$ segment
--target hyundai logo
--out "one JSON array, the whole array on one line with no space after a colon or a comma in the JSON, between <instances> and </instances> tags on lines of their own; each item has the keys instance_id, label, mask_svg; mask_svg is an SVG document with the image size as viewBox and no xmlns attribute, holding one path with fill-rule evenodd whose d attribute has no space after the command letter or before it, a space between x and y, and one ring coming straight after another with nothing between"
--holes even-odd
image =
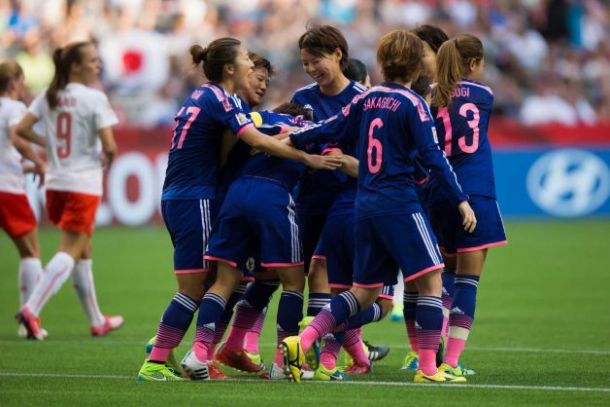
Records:
<instances>
[{"instance_id":1,"label":"hyundai logo","mask_svg":"<svg viewBox=\"0 0 610 407\"><path fill-rule=\"evenodd\" d=\"M561 217L573 217L586 215L595 211L606 202L610 194L610 172L607 165L595 155L587 151L574 149L563 149L545 154L534 163L527 176L527 186L528 192L534 202L543 210L553 215Z\"/></svg>"}]
</instances>

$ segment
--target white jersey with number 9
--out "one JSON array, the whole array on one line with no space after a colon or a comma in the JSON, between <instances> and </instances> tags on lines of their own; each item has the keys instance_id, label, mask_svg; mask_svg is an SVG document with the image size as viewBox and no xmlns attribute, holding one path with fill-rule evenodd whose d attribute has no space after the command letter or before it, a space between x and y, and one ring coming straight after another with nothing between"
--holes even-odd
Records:
<instances>
[{"instance_id":1,"label":"white jersey with number 9","mask_svg":"<svg viewBox=\"0 0 610 407\"><path fill-rule=\"evenodd\" d=\"M58 105L54 110L50 110L46 97L46 90L40 93L29 107L29 112L37 118L43 121L47 143L48 167L45 184L48 189L63 191L68 191L96 195L102 195L102 188L103 172L101 158L101 148L97 130L113 126L119 122L105 94L98 90L76 83L69 83L64 89L58 92Z\"/></svg>"}]
</instances>

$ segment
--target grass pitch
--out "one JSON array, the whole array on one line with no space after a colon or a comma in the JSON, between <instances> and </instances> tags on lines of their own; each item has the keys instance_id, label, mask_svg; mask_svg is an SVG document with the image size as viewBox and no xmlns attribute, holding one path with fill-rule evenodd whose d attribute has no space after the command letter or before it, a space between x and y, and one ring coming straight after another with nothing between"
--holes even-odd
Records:
<instances>
[{"instance_id":1,"label":"grass pitch","mask_svg":"<svg viewBox=\"0 0 610 407\"><path fill-rule=\"evenodd\" d=\"M139 383L134 380L144 358L144 344L154 333L160 317L175 289L171 258L171 243L163 228L97 230L94 240L94 269L99 301L105 314L121 313L127 321L121 330L103 338L93 338L70 283L50 301L43 313L44 326L50 333L48 341L35 342L18 339L13 316L18 307L17 286L17 254L5 234L0 239L0 406L25 405L185 405L189 404L224 405L405 405L412 402L479 405L610 405L610 223L598 222L545 222L508 224L509 246L491 250L480 287L475 327L462 361L479 373L462 386L419 386L412 384L412 375L398 370L406 348L404 325L386 320L365 328L365 338L375 343L385 343L393 346L390 355L375 366L372 374L344 383L271 383L227 370L237 380L228 382ZM261 347L265 361L271 361L274 347L275 313L272 309L265 325ZM58 238L57 231L43 230L40 235L44 262L48 261L55 250ZM193 336L192 331L178 351L180 357L188 347Z\"/></svg>"}]
</instances>

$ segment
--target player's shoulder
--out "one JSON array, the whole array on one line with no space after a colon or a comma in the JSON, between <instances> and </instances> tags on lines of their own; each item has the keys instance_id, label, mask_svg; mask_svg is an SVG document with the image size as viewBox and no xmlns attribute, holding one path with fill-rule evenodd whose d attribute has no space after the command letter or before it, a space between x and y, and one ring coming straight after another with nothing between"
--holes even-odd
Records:
<instances>
[{"instance_id":1,"label":"player's shoulder","mask_svg":"<svg viewBox=\"0 0 610 407\"><path fill-rule=\"evenodd\" d=\"M351 91L358 94L363 93L367 91L367 88L363 85L355 81L351 80L350 83L349 87Z\"/></svg>"},{"instance_id":2,"label":"player's shoulder","mask_svg":"<svg viewBox=\"0 0 610 407\"><path fill-rule=\"evenodd\" d=\"M493 90L488 86L479 82L474 81L470 80L463 80L458 83L458 87L456 89L457 92L463 92L468 94L466 95L457 94L456 97L465 97L477 100L484 101L493 100L494 96ZM463 91L459 90L463 88Z\"/></svg>"},{"instance_id":3,"label":"player's shoulder","mask_svg":"<svg viewBox=\"0 0 610 407\"><path fill-rule=\"evenodd\" d=\"M298 98L304 98L310 95L318 94L319 88L317 84L318 83L313 82L294 91L293 96L293 100L297 99Z\"/></svg>"},{"instance_id":4,"label":"player's shoulder","mask_svg":"<svg viewBox=\"0 0 610 407\"><path fill-rule=\"evenodd\" d=\"M1 98L0 103L0 111L8 113L15 112L23 111L27 109L26 105L22 102L21 101L8 98Z\"/></svg>"}]
</instances>

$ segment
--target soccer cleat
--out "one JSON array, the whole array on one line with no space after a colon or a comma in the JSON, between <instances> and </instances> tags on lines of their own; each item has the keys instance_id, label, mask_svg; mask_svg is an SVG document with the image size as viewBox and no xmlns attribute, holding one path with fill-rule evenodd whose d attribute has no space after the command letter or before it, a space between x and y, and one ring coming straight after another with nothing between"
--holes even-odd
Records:
<instances>
[{"instance_id":1,"label":"soccer cleat","mask_svg":"<svg viewBox=\"0 0 610 407\"><path fill-rule=\"evenodd\" d=\"M401 370L417 371L419 367L419 358L417 353L413 351L409 351L411 352L408 352L403 361L403 363L401 367Z\"/></svg>"},{"instance_id":2,"label":"soccer cleat","mask_svg":"<svg viewBox=\"0 0 610 407\"><path fill-rule=\"evenodd\" d=\"M104 336L111 332L120 328L123 324L124 320L122 316L104 316L104 324L100 326L91 326L91 332L92 336Z\"/></svg>"},{"instance_id":3,"label":"soccer cleat","mask_svg":"<svg viewBox=\"0 0 610 407\"><path fill-rule=\"evenodd\" d=\"M32 314L27 306L25 306L17 313L16 317L17 321L25 326L27 333L27 339L39 340L43 340L44 338L40 324L40 319Z\"/></svg>"},{"instance_id":4,"label":"soccer cleat","mask_svg":"<svg viewBox=\"0 0 610 407\"><path fill-rule=\"evenodd\" d=\"M208 366L209 371L210 379L215 380L223 380L230 379L230 377L224 374L220 368L219 364L215 361L212 361Z\"/></svg>"},{"instance_id":5,"label":"soccer cleat","mask_svg":"<svg viewBox=\"0 0 610 407\"><path fill-rule=\"evenodd\" d=\"M459 363L458 362L458 366L454 368L450 365L446 363L442 363L438 368L439 370L449 374L455 376L461 377L471 375L475 375L476 373L474 370L468 369L463 366L463 364Z\"/></svg>"},{"instance_id":6,"label":"soccer cleat","mask_svg":"<svg viewBox=\"0 0 610 407\"><path fill-rule=\"evenodd\" d=\"M24 324L20 322L18 329L17 336L21 338L26 338L28 333L26 328ZM48 337L48 333L45 329L41 327L40 329L43 337L44 338L46 339ZM39 325L41 325L41 321L39 318Z\"/></svg>"},{"instance_id":7,"label":"soccer cleat","mask_svg":"<svg viewBox=\"0 0 610 407\"><path fill-rule=\"evenodd\" d=\"M286 374L283 368L278 366L276 363L273 363L268 371L265 372L259 375L262 379L271 380L291 380L290 376Z\"/></svg>"},{"instance_id":8,"label":"soccer cleat","mask_svg":"<svg viewBox=\"0 0 610 407\"><path fill-rule=\"evenodd\" d=\"M369 361L373 362L374 361L378 361L384 359L388 355L390 351L390 347L386 345L380 345L376 346L371 344L367 341L363 341L367 351Z\"/></svg>"},{"instance_id":9,"label":"soccer cleat","mask_svg":"<svg viewBox=\"0 0 610 407\"><path fill-rule=\"evenodd\" d=\"M172 349L165 364L169 368L174 371L177 375L182 376L183 374L182 368L176 359L174 350ZM150 355L155 344L156 336L153 336L147 343L145 349L146 355Z\"/></svg>"},{"instance_id":10,"label":"soccer cleat","mask_svg":"<svg viewBox=\"0 0 610 407\"><path fill-rule=\"evenodd\" d=\"M286 337L281 343L280 346L283 356L284 372L293 381L297 383L301 382L301 369L305 361L305 355L301 346L301 338L297 336Z\"/></svg>"},{"instance_id":11,"label":"soccer cleat","mask_svg":"<svg viewBox=\"0 0 610 407\"><path fill-rule=\"evenodd\" d=\"M251 353L245 350L244 349L244 353L253 364L261 366L261 370L265 370L265 366L260 355L260 354L255 353Z\"/></svg>"},{"instance_id":12,"label":"soccer cleat","mask_svg":"<svg viewBox=\"0 0 610 407\"><path fill-rule=\"evenodd\" d=\"M192 380L210 380L209 363L199 361L192 350L189 350L185 355L181 362L181 365L185 375Z\"/></svg>"},{"instance_id":13,"label":"soccer cleat","mask_svg":"<svg viewBox=\"0 0 610 407\"><path fill-rule=\"evenodd\" d=\"M224 343L215 356L215 360L226 366L230 367L239 371L251 373L258 373L265 369L263 363L254 363L248 356L246 350L236 351L228 349Z\"/></svg>"},{"instance_id":14,"label":"soccer cleat","mask_svg":"<svg viewBox=\"0 0 610 407\"><path fill-rule=\"evenodd\" d=\"M313 380L324 381L342 381L349 380L347 375L346 375L337 368L332 369L326 369L321 363L314 373Z\"/></svg>"},{"instance_id":15,"label":"soccer cleat","mask_svg":"<svg viewBox=\"0 0 610 407\"><path fill-rule=\"evenodd\" d=\"M370 373L372 369L372 363L368 365L360 364L356 363L351 366L347 367L343 370L343 373L345 373L349 375L361 375Z\"/></svg>"},{"instance_id":16,"label":"soccer cleat","mask_svg":"<svg viewBox=\"0 0 610 407\"><path fill-rule=\"evenodd\" d=\"M163 364L150 362L151 361L146 360L140 370L137 377L137 381L180 381L185 380L177 375L176 375L174 371Z\"/></svg>"},{"instance_id":17,"label":"soccer cleat","mask_svg":"<svg viewBox=\"0 0 610 407\"><path fill-rule=\"evenodd\" d=\"M433 375L426 375L420 370L418 370L414 378L415 383L434 383L438 384L449 383L463 383L467 380L463 377L454 376L443 371L439 370Z\"/></svg>"}]
</instances>

